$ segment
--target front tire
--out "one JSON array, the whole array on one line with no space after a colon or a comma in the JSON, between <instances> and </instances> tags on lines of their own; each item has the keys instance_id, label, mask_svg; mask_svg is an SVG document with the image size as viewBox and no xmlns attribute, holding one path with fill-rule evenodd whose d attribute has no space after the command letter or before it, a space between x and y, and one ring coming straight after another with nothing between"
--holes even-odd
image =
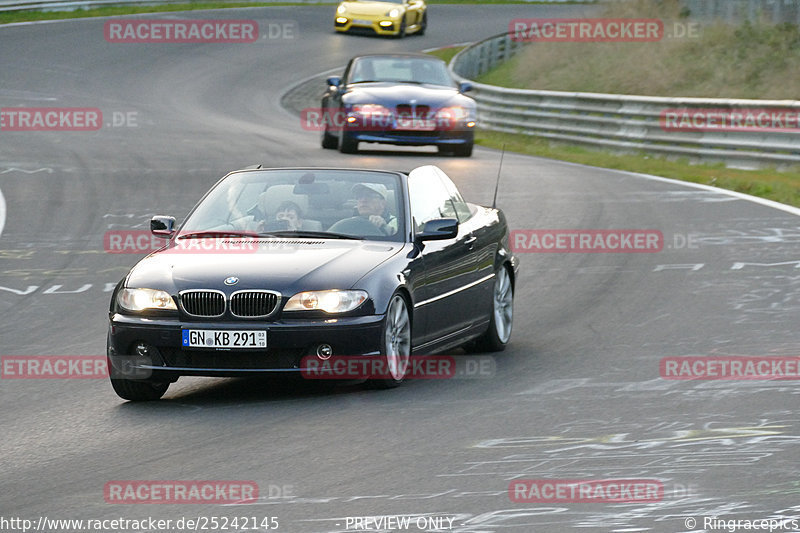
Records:
<instances>
[{"instance_id":1,"label":"front tire","mask_svg":"<svg viewBox=\"0 0 800 533\"><path fill-rule=\"evenodd\" d=\"M386 389L397 387L403 382L409 368L411 348L411 319L405 298L397 292L390 301L384 321L382 340L381 353L388 377L370 380L369 384L375 388Z\"/></svg>"},{"instance_id":2,"label":"front tire","mask_svg":"<svg viewBox=\"0 0 800 533\"><path fill-rule=\"evenodd\" d=\"M406 29L405 14L403 15L403 19L401 22L399 30L396 36L397 39L401 39L405 37L406 33Z\"/></svg>"},{"instance_id":3,"label":"front tire","mask_svg":"<svg viewBox=\"0 0 800 533\"><path fill-rule=\"evenodd\" d=\"M453 149L453 154L458 157L471 157L473 150L473 143L472 142L462 145L455 146Z\"/></svg>"},{"instance_id":4,"label":"front tire","mask_svg":"<svg viewBox=\"0 0 800 533\"><path fill-rule=\"evenodd\" d=\"M507 266L502 266L496 274L492 297L492 312L488 330L476 341L475 347L477 351L490 352L495 352L504 350L510 338L513 322L513 287Z\"/></svg>"},{"instance_id":5,"label":"front tire","mask_svg":"<svg viewBox=\"0 0 800 533\"><path fill-rule=\"evenodd\" d=\"M120 379L111 378L112 387L119 397L131 401L152 401L160 399L166 392L170 384L169 382L157 382L136 380Z\"/></svg>"},{"instance_id":6,"label":"front tire","mask_svg":"<svg viewBox=\"0 0 800 533\"><path fill-rule=\"evenodd\" d=\"M343 130L340 134L338 141L338 148L341 153L352 154L357 153L358 149L358 141L354 140L350 134Z\"/></svg>"},{"instance_id":7,"label":"front tire","mask_svg":"<svg viewBox=\"0 0 800 533\"><path fill-rule=\"evenodd\" d=\"M328 127L326 126L323 132L321 144L323 149L336 149L338 145L338 141L336 137L332 135L328 132Z\"/></svg>"}]
</instances>

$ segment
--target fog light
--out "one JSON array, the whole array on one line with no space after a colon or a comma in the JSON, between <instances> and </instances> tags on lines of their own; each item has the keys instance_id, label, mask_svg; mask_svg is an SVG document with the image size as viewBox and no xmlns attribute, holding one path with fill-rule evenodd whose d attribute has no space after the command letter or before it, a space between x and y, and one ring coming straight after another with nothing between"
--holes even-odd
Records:
<instances>
[{"instance_id":1,"label":"fog light","mask_svg":"<svg viewBox=\"0 0 800 533\"><path fill-rule=\"evenodd\" d=\"M340 24L344 24L347 23L348 19L344 17L337 17L336 19L336 23Z\"/></svg>"},{"instance_id":2,"label":"fog light","mask_svg":"<svg viewBox=\"0 0 800 533\"><path fill-rule=\"evenodd\" d=\"M148 357L150 354L150 346L143 342L138 342L135 347L134 350L136 354L142 357Z\"/></svg>"},{"instance_id":3,"label":"fog light","mask_svg":"<svg viewBox=\"0 0 800 533\"><path fill-rule=\"evenodd\" d=\"M380 21L379 24L382 27L391 27L393 24L393 22L391 21Z\"/></svg>"},{"instance_id":4,"label":"fog light","mask_svg":"<svg viewBox=\"0 0 800 533\"><path fill-rule=\"evenodd\" d=\"M316 351L317 355L320 359L325 360L329 359L333 355L333 351L331 346L327 344L322 344L317 347Z\"/></svg>"}]
</instances>

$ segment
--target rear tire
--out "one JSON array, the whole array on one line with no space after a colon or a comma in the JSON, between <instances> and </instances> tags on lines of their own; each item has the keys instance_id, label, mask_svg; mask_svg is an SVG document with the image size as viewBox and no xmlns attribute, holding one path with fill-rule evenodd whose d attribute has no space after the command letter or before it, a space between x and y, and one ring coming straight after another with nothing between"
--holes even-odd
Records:
<instances>
[{"instance_id":1,"label":"rear tire","mask_svg":"<svg viewBox=\"0 0 800 533\"><path fill-rule=\"evenodd\" d=\"M423 15L422 21L420 23L420 27L418 31L417 30L417 35L421 35L420 36L424 35L427 27L427 13L426 11Z\"/></svg>"}]
</instances>

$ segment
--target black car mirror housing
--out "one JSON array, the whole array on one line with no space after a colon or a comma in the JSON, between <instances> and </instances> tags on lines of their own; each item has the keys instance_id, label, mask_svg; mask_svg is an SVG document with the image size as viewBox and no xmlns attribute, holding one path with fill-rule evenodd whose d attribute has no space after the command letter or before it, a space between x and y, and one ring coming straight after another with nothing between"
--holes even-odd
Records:
<instances>
[{"instance_id":1,"label":"black car mirror housing","mask_svg":"<svg viewBox=\"0 0 800 533\"><path fill-rule=\"evenodd\" d=\"M457 237L458 233L458 220L455 218L441 218L427 221L424 225L421 232L416 235L417 241L438 240L444 240Z\"/></svg>"}]
</instances>

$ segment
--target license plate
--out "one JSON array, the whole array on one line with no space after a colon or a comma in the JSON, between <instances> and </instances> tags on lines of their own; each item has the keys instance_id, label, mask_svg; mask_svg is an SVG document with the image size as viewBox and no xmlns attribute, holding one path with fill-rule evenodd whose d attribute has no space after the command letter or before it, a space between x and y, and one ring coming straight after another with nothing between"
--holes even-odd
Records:
<instances>
[{"instance_id":1,"label":"license plate","mask_svg":"<svg viewBox=\"0 0 800 533\"><path fill-rule=\"evenodd\" d=\"M194 348L259 348L263 349L267 346L265 330L204 330L182 329L182 343L183 347Z\"/></svg>"},{"instance_id":2,"label":"license plate","mask_svg":"<svg viewBox=\"0 0 800 533\"><path fill-rule=\"evenodd\" d=\"M398 117L395 129L409 131L432 131L436 129L436 122L433 120L417 118L406 118Z\"/></svg>"},{"instance_id":3,"label":"license plate","mask_svg":"<svg viewBox=\"0 0 800 533\"><path fill-rule=\"evenodd\" d=\"M371 26L372 22L368 20L358 19L354 19L351 24L366 26Z\"/></svg>"}]
</instances>

